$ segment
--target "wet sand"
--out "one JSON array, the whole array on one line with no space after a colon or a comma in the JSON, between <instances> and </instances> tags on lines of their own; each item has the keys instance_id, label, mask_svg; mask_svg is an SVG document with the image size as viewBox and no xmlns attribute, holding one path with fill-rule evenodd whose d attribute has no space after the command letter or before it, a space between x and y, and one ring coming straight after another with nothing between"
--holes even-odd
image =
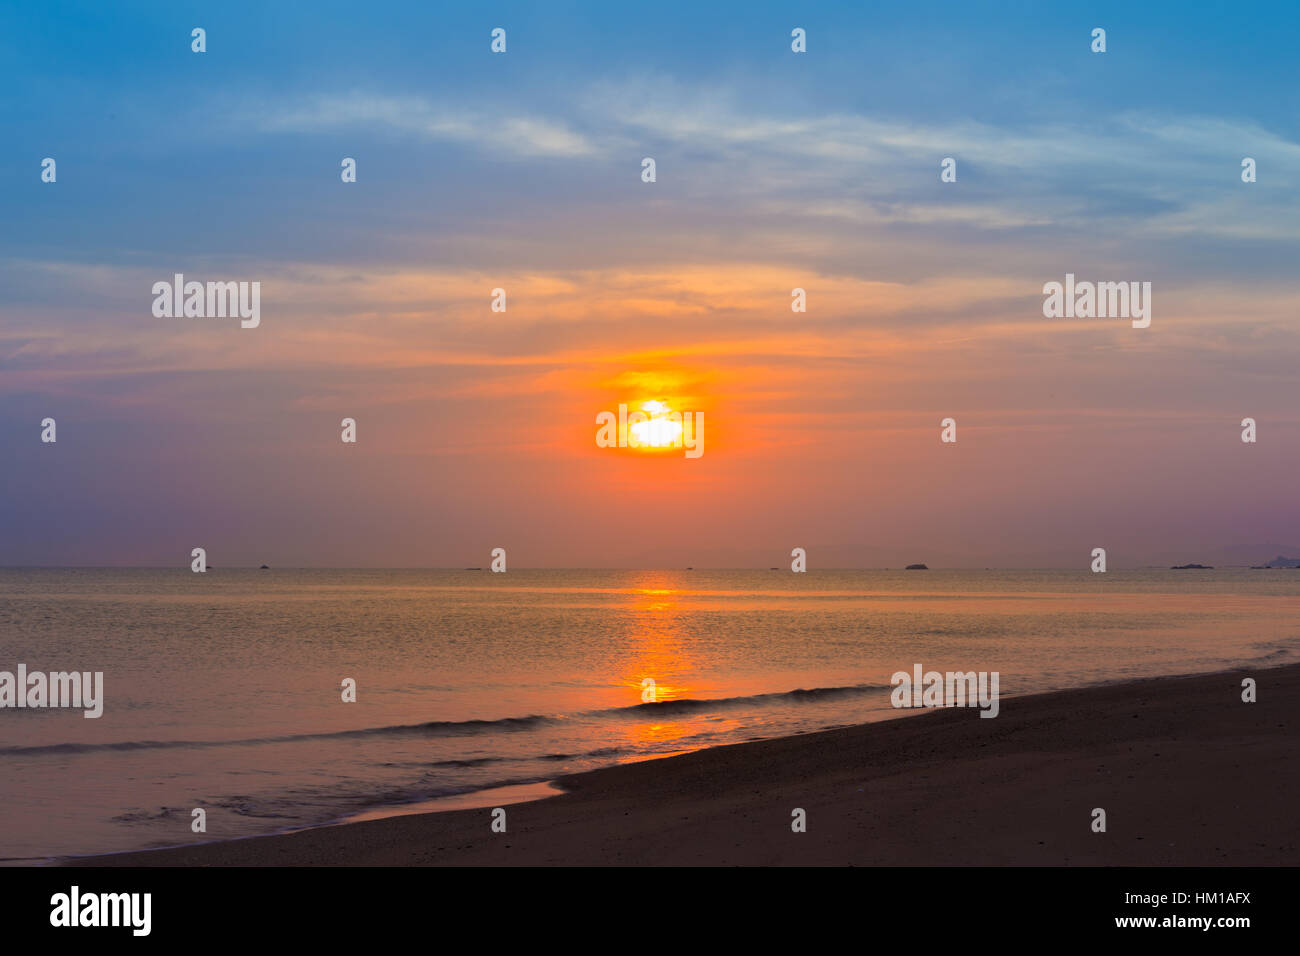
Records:
<instances>
[{"instance_id":1,"label":"wet sand","mask_svg":"<svg viewBox=\"0 0 1300 956\"><path fill-rule=\"evenodd\" d=\"M422 813L199 846L81 858L66 862L85 866L448 865L1300 865L1300 664L1277 668L1169 678L1005 699L997 719L980 719L976 709L948 709L830 731L728 746L564 777L561 796L506 806L507 833L492 833L490 808ZM1258 703L1241 702L1241 680L1249 675L1258 681ZM806 810L807 832L791 832L792 809ZM1106 833L1092 832L1092 810L1106 810Z\"/></svg>"}]
</instances>

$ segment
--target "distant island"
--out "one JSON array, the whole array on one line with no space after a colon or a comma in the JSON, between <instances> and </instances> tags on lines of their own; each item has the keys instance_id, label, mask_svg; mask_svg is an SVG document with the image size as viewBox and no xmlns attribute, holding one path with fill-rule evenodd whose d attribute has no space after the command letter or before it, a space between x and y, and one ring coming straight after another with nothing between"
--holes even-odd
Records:
<instances>
[{"instance_id":1,"label":"distant island","mask_svg":"<svg viewBox=\"0 0 1300 956\"><path fill-rule=\"evenodd\" d=\"M922 563L918 564L911 564L906 566L905 570L929 570L926 564Z\"/></svg>"},{"instance_id":2,"label":"distant island","mask_svg":"<svg viewBox=\"0 0 1300 956\"><path fill-rule=\"evenodd\" d=\"M1207 566L1195 563L1178 566L1171 566L1171 569L1175 570L1194 569L1202 569L1209 570L1214 569L1213 566Z\"/></svg>"}]
</instances>

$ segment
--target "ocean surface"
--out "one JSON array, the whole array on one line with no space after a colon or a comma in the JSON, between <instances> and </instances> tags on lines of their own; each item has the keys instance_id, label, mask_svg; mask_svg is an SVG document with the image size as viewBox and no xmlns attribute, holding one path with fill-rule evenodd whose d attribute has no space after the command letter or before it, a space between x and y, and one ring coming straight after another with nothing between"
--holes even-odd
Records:
<instances>
[{"instance_id":1,"label":"ocean surface","mask_svg":"<svg viewBox=\"0 0 1300 956\"><path fill-rule=\"evenodd\" d=\"M902 669L999 671L1004 713L1015 695L1147 676L1283 664L1300 658L1300 570L1128 571L667 571L211 570L202 576L185 569L0 569L0 671L103 671L104 716L86 720L80 710L0 709L0 859L10 862L243 837L426 806L495 805L503 796L575 771L734 742L786 735L915 713L889 706L890 676ZM205 809L207 833L191 832L192 809ZM341 700L346 677L356 681L356 703ZM642 703L649 678L656 702Z\"/></svg>"}]
</instances>

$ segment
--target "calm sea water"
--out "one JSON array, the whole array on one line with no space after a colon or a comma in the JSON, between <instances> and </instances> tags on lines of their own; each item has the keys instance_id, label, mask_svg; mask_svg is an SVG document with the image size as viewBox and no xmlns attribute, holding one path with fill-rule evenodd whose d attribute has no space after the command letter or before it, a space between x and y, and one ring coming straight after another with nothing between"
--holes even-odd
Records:
<instances>
[{"instance_id":1,"label":"calm sea water","mask_svg":"<svg viewBox=\"0 0 1300 956\"><path fill-rule=\"evenodd\" d=\"M106 701L102 718L88 721L78 710L0 709L0 857L9 861L169 845L266 833L440 800L465 802L488 788L537 783L574 771L726 743L804 732L900 715L889 706L889 676L899 669L998 670L1003 697L1144 676L1285 663L1300 656L1300 571L928 571L643 571L209 570L0 569L0 669L103 671ZM207 810L207 834L191 833L191 810ZM356 680L357 702L341 701L343 678ZM653 678L658 703L642 704L643 679Z\"/></svg>"}]
</instances>

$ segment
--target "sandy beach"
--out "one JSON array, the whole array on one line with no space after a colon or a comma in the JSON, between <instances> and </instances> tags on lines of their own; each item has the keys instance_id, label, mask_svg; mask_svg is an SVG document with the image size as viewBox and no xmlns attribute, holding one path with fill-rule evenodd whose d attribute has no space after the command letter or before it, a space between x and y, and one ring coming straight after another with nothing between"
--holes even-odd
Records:
<instances>
[{"instance_id":1,"label":"sandy beach","mask_svg":"<svg viewBox=\"0 0 1300 956\"><path fill-rule=\"evenodd\" d=\"M1300 706L1300 664L1278 668L1167 678L1005 699L997 719L980 719L974 709L949 709L829 731L728 746L564 777L561 796L507 806L507 833L492 833L489 808L417 814L199 846L72 859L73 866L441 865L1295 865L1300 862L1300 771L1297 711ZM1258 703L1241 702L1241 680L1248 675L1258 681ZM806 810L807 832L791 830L792 809ZM1106 810L1107 832L1092 832L1092 810Z\"/></svg>"}]
</instances>

